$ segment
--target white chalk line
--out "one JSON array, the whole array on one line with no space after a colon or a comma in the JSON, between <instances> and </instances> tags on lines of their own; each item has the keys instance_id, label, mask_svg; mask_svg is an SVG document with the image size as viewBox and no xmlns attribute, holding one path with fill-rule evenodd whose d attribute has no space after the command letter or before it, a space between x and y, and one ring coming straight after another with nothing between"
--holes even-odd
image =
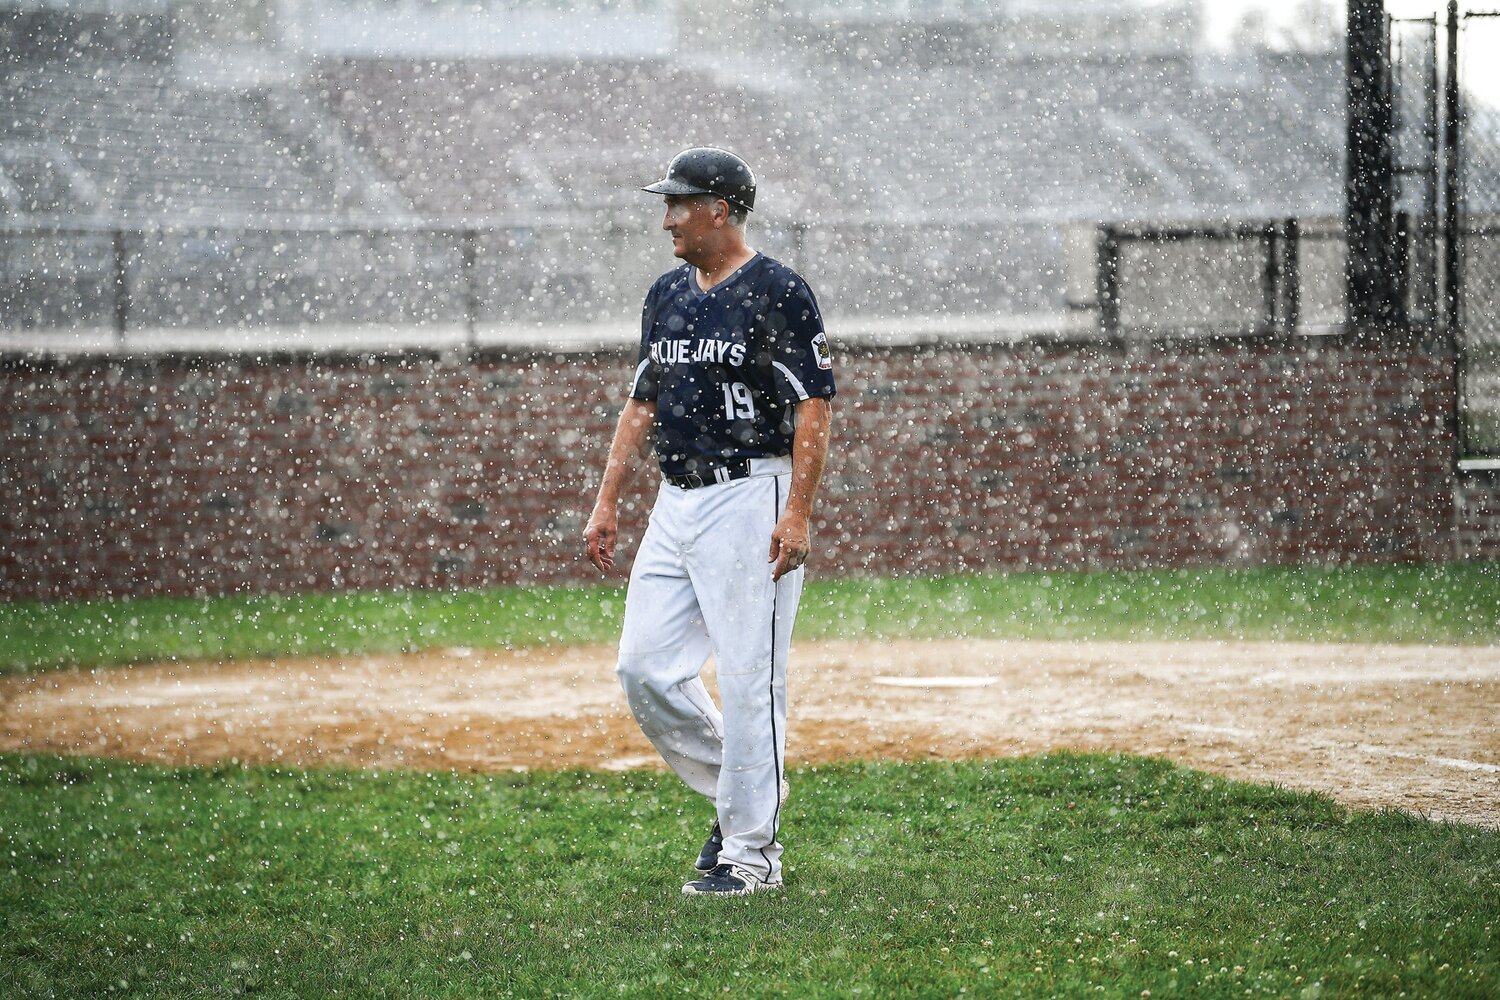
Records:
<instances>
[{"instance_id":1,"label":"white chalk line","mask_svg":"<svg viewBox=\"0 0 1500 1000\"><path fill-rule=\"evenodd\" d=\"M889 676L874 676L874 683L887 686L909 688L973 688L989 686L999 682L997 677L955 676L905 677Z\"/></svg>"},{"instance_id":2,"label":"white chalk line","mask_svg":"<svg viewBox=\"0 0 1500 1000\"><path fill-rule=\"evenodd\" d=\"M1305 748L1316 749L1351 749L1366 753L1439 765L1478 773L1500 773L1500 765L1453 757L1428 755L1365 743L1346 744L1327 740L1294 740L1287 741ZM1264 734L1241 728L1200 724L1188 724L1184 728L1198 732L1229 736L1243 740L1263 738Z\"/></svg>"}]
</instances>

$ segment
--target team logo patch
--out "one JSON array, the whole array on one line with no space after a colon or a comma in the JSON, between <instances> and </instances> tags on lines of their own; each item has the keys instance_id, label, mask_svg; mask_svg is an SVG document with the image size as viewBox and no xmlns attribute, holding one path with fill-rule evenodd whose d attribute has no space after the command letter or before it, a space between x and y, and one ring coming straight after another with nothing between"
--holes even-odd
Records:
<instances>
[{"instance_id":1,"label":"team logo patch","mask_svg":"<svg viewBox=\"0 0 1500 1000\"><path fill-rule=\"evenodd\" d=\"M819 369L831 370L833 366L831 351L825 333L819 331L811 341Z\"/></svg>"}]
</instances>

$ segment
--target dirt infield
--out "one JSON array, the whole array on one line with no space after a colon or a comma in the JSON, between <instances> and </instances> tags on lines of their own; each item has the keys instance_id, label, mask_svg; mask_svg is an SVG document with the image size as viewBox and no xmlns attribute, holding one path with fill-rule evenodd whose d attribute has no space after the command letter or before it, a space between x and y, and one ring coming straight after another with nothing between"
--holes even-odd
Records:
<instances>
[{"instance_id":1,"label":"dirt infield","mask_svg":"<svg viewBox=\"0 0 1500 1000\"><path fill-rule=\"evenodd\" d=\"M800 643L793 662L789 758L792 765L855 758L947 758L1012 755L1063 747L1148 754L1237 778L1323 791L1354 807L1401 807L1438 818L1500 826L1500 648L1260 643L1090 643L1003 641ZM612 651L601 646L510 650L449 649L425 654L157 665L0 678L0 749L100 754L174 763L251 762L484 770L575 766L613 768L656 767L659 761L630 718L612 671Z\"/></svg>"}]
</instances>

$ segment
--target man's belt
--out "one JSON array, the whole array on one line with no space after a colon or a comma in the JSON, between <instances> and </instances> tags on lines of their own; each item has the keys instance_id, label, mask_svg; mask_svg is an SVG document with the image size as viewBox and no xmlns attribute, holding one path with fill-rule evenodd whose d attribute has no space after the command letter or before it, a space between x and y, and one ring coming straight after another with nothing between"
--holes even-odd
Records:
<instances>
[{"instance_id":1,"label":"man's belt","mask_svg":"<svg viewBox=\"0 0 1500 1000\"><path fill-rule=\"evenodd\" d=\"M710 469L705 473L693 473L664 477L667 483L675 487L686 490L700 488L706 486L745 478L750 475L751 462L748 458L728 462Z\"/></svg>"}]
</instances>

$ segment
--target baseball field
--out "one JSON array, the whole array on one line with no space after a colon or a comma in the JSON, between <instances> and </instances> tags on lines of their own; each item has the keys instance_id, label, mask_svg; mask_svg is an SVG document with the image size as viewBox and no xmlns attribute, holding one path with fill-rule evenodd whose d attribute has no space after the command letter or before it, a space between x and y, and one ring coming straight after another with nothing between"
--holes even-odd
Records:
<instances>
[{"instance_id":1,"label":"baseball field","mask_svg":"<svg viewBox=\"0 0 1500 1000\"><path fill-rule=\"evenodd\" d=\"M544 996L549 995L1494 996L1500 984L1500 566L1472 566L1024 575L812 584L793 662L786 892L773 898L686 901L677 894L710 816L657 761L629 718L610 667L621 592L602 588L0 605L0 911L0 996Z\"/></svg>"}]
</instances>

